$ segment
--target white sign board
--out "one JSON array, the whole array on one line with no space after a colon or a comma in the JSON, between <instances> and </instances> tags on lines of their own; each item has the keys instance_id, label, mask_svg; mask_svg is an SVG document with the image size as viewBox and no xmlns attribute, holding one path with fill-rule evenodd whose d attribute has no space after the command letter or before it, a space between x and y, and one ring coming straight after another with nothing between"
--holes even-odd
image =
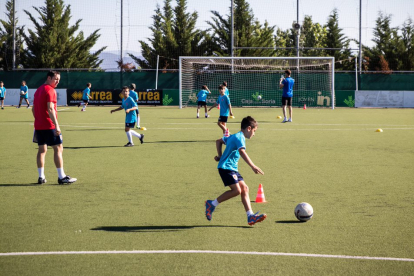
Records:
<instances>
[{"instance_id":1,"label":"white sign board","mask_svg":"<svg viewBox=\"0 0 414 276\"><path fill-rule=\"evenodd\" d=\"M4 105L7 106L18 106L20 99L20 89L10 89L6 88L6 96L4 101ZM67 102L66 89L56 89L57 95L57 105L60 106L66 106ZM33 98L35 91L38 89L29 89L28 92L29 97L28 98L30 104L31 106L33 102ZM26 106L26 103L24 99L22 102L22 107Z\"/></svg>"},{"instance_id":2,"label":"white sign board","mask_svg":"<svg viewBox=\"0 0 414 276\"><path fill-rule=\"evenodd\" d=\"M404 108L402 107L413 108L414 106L414 91L364 91L360 90L355 92L355 107L371 107Z\"/></svg>"}]
</instances>

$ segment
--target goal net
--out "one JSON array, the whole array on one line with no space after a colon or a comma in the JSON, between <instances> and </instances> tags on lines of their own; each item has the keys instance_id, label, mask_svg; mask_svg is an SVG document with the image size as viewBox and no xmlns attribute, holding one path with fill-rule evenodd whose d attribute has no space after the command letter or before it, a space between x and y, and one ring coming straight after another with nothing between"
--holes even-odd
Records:
<instances>
[{"instance_id":1,"label":"goal net","mask_svg":"<svg viewBox=\"0 0 414 276\"><path fill-rule=\"evenodd\" d=\"M328 57L205 57L180 57L179 63L180 67L180 108L197 105L197 95L203 85L207 85L211 92L207 98L207 105L213 105L219 96L218 87L226 80L232 106L248 106L259 107L280 106L283 90L279 88L279 81L285 70L290 69L292 73L291 77L295 80L292 103L293 106L321 107L329 107L333 109L335 105L334 80L334 57Z\"/></svg>"}]
</instances>

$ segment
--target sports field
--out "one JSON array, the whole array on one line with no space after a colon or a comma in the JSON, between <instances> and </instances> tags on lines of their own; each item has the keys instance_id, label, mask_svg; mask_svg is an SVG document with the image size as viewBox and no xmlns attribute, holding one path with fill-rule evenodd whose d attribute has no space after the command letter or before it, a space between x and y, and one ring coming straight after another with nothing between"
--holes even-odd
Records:
<instances>
[{"instance_id":1,"label":"sports field","mask_svg":"<svg viewBox=\"0 0 414 276\"><path fill-rule=\"evenodd\" d=\"M53 161L53 149L48 152L45 171L48 183L40 186L35 184L38 178L35 159L38 145L32 143L33 121L31 110L6 107L0 114L0 275L301 275L414 275L414 109L294 109L294 122L283 124L276 117L282 114L281 109L266 109L234 108L235 119L229 121L230 132L235 133L240 129L240 120L250 114L260 123L256 136L247 141L247 154L266 174L257 176L241 159L239 169L250 189L251 201L255 200L259 183L263 184L266 203L252 203L253 210L267 213L267 220L252 227L248 226L245 213L239 197L218 205L211 222L205 219L204 201L214 199L225 190L217 171L215 140L222 136L217 124L218 109L212 110L210 118L196 119L196 109L189 108L140 107L142 126L146 127L144 145L135 138L135 147L125 149L124 112L110 113L110 107L89 107L85 113L76 107L59 107L59 116L64 142L64 168L66 173L79 180L70 186L57 185L57 174ZM314 219L305 223L298 222L292 212L299 202L309 202L314 208Z\"/></svg>"}]
</instances>

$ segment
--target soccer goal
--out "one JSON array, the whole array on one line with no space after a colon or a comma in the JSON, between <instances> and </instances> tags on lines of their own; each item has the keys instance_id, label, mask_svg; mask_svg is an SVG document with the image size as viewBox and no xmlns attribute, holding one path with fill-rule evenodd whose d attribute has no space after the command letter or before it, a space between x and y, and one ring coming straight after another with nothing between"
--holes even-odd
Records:
<instances>
[{"instance_id":1,"label":"soccer goal","mask_svg":"<svg viewBox=\"0 0 414 276\"><path fill-rule=\"evenodd\" d=\"M258 107L281 106L282 91L279 87L279 81L285 70L290 69L292 73L291 77L295 80L292 103L294 106L321 107L330 107L334 110L335 104L334 79L334 57L208 57L198 57L184 56L179 58L180 74L179 80L180 108L197 105L197 95L203 85L207 85L211 92L207 99L207 105L213 104L219 96L218 87L225 80L228 84L229 94L232 106L245 106Z\"/></svg>"}]
</instances>

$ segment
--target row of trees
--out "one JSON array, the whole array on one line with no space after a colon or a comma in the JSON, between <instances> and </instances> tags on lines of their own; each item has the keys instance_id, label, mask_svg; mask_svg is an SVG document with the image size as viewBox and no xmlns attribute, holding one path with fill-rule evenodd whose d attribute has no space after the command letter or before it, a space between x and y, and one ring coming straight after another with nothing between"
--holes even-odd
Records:
<instances>
[{"instance_id":1,"label":"row of trees","mask_svg":"<svg viewBox=\"0 0 414 276\"><path fill-rule=\"evenodd\" d=\"M140 40L142 58L129 54L139 67L145 69L155 69L158 55L161 69L178 69L178 56L231 56L231 11L225 15L213 10L208 30L200 30L196 28L198 16L197 12L187 13L187 0L177 0L174 9L171 0L164 0L163 8L157 4L151 27L152 35L147 41ZM39 16L39 22L32 14L25 10L26 14L36 27L26 31L24 26L16 28L16 64L25 68L98 68L102 62L98 56L106 47L90 53L100 36L98 29L86 38L80 29L80 20L70 27L71 10L70 5L65 6L63 0L45 0L45 7L35 8ZM235 34L234 39L235 47L247 47L242 49L236 48L233 56L295 56L297 30L292 28L285 30L269 25L266 21L262 24L256 19L252 10L246 0L234 0L234 28ZM401 27L391 27L391 15L379 13L374 32L373 47L363 46L364 63L363 71L414 71L414 24L410 17ZM338 63L335 68L342 70L353 70L354 64L348 61L352 54L349 48L351 39L345 36L338 24L338 11L333 9L324 25L312 21L312 16L306 16L300 30L300 56L334 56ZM6 3L8 21L0 20L0 66L5 70L11 69L13 43L12 26L18 26L18 18L14 19L12 0ZM131 70L132 66L123 64L121 59L118 63L120 68ZM324 49L309 49L312 48L334 48L342 50Z\"/></svg>"}]
</instances>

